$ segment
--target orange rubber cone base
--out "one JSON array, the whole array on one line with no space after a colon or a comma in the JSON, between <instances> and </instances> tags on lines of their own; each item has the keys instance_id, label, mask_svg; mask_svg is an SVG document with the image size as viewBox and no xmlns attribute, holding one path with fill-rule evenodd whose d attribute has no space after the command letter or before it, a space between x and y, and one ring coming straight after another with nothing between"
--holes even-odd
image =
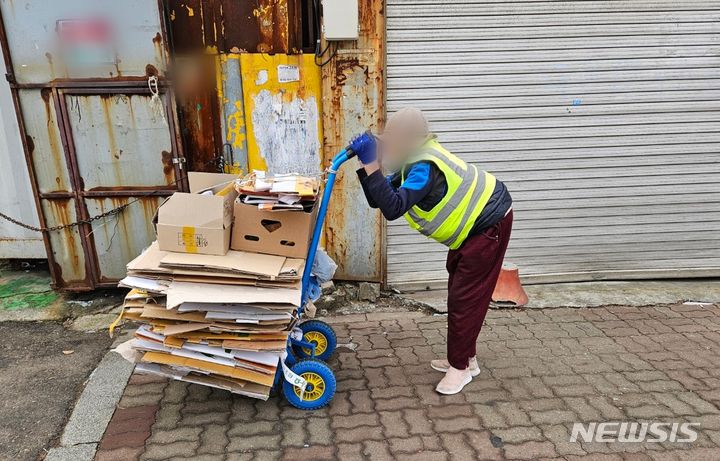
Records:
<instances>
[{"instance_id":1,"label":"orange rubber cone base","mask_svg":"<svg viewBox=\"0 0 720 461\"><path fill-rule=\"evenodd\" d=\"M516 265L504 263L497 281L496 286L492 295L492 300L496 302L509 302L519 306L523 306L527 304L529 300L527 295L521 284L519 277L519 271Z\"/></svg>"}]
</instances>

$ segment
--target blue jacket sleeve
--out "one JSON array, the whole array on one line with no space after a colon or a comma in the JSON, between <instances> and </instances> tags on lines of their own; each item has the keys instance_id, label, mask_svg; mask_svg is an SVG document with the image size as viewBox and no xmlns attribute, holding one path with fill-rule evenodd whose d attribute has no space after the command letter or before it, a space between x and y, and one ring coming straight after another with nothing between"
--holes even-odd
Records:
<instances>
[{"instance_id":1,"label":"blue jacket sleeve","mask_svg":"<svg viewBox=\"0 0 720 461\"><path fill-rule=\"evenodd\" d=\"M388 179L384 177L379 170L369 175L358 174L367 199L370 205L379 208L387 220L394 220L400 217L429 194L432 188L431 169L429 163L421 162L411 167L401 185L397 188L393 187Z\"/></svg>"}]
</instances>

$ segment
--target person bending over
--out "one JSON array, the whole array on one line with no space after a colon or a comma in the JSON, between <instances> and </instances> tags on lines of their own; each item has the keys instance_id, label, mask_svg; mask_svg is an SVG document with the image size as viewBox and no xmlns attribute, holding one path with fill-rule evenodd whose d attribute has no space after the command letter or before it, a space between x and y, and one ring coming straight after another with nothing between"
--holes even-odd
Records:
<instances>
[{"instance_id":1,"label":"person bending over","mask_svg":"<svg viewBox=\"0 0 720 461\"><path fill-rule=\"evenodd\" d=\"M510 237L513 219L512 199L505 185L490 174L467 163L444 148L430 131L424 114L419 109L405 108L390 117L383 132L368 143L358 143L356 154L363 165L357 172L369 206L379 208L386 219L391 221L404 216L411 228L449 248L446 265L448 273L448 324L447 359L433 360L430 367L446 373L435 389L442 394L456 394L480 372L476 357L476 344L501 268ZM386 177L382 174L379 157L383 167L393 173Z\"/></svg>"}]
</instances>

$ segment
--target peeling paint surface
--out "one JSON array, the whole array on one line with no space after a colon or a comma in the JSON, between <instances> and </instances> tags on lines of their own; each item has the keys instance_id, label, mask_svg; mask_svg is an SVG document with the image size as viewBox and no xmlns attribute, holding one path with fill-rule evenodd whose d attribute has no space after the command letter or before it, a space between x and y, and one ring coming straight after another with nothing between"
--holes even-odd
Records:
<instances>
[{"instance_id":1,"label":"peeling paint surface","mask_svg":"<svg viewBox=\"0 0 720 461\"><path fill-rule=\"evenodd\" d=\"M317 102L314 97L310 97L306 100L299 97L295 98L288 102L283 101L282 93L273 94L267 90L262 90L254 99L254 109L252 114L254 134L261 156L265 159L269 172L276 173L296 172L306 174L315 174L319 172L319 157L320 145L318 135L318 126L319 116Z\"/></svg>"},{"instance_id":2,"label":"peeling paint surface","mask_svg":"<svg viewBox=\"0 0 720 461\"><path fill-rule=\"evenodd\" d=\"M268 71L263 69L258 72L258 75L256 79L255 84L259 86L264 84L267 83L268 79Z\"/></svg>"},{"instance_id":3,"label":"peeling paint surface","mask_svg":"<svg viewBox=\"0 0 720 461\"><path fill-rule=\"evenodd\" d=\"M385 21L383 0L359 1L360 31L359 41L339 42L338 56L323 69L323 104L324 155L327 160L345 146L350 138L368 129L376 129L382 126L384 115L384 45ZM379 211L368 207L356 175L352 171L352 164L341 169L327 218L325 233L328 253L340 264L335 276L341 279L379 281L383 280L383 239L384 225Z\"/></svg>"},{"instance_id":4,"label":"peeling paint surface","mask_svg":"<svg viewBox=\"0 0 720 461\"><path fill-rule=\"evenodd\" d=\"M242 54L240 57L247 137L248 159L249 169L266 169L271 172L278 173L295 172L309 174L315 174L321 171L321 141L322 137L320 72L311 55L286 55ZM297 67L300 74L300 81L284 81L278 70L290 66ZM268 79L258 79L259 74L266 75Z\"/></svg>"},{"instance_id":5,"label":"peeling paint surface","mask_svg":"<svg viewBox=\"0 0 720 461\"><path fill-rule=\"evenodd\" d=\"M226 173L242 174L248 171L248 154L244 103L240 64L240 54L222 54L217 57L217 75L218 79L217 86L218 96L222 113L221 119L222 125L222 135L223 151Z\"/></svg>"}]
</instances>

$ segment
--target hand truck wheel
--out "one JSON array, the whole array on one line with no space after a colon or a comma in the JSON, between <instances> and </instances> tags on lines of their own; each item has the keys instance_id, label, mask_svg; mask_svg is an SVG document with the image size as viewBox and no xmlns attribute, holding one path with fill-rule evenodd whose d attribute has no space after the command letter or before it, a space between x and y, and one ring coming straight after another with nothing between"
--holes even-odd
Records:
<instances>
[{"instance_id":1,"label":"hand truck wheel","mask_svg":"<svg viewBox=\"0 0 720 461\"><path fill-rule=\"evenodd\" d=\"M293 349L294 353L300 358L314 358L325 361L329 360L337 345L337 338L335 333L331 326L324 322L319 320L310 320L300 324L299 326L303 334L303 341L314 344L315 346L315 353L314 357L312 355L312 349L296 345Z\"/></svg>"},{"instance_id":2,"label":"hand truck wheel","mask_svg":"<svg viewBox=\"0 0 720 461\"><path fill-rule=\"evenodd\" d=\"M295 373L307 381L307 385L304 391L287 381L283 380L283 393L290 404L297 408L304 410L313 410L321 408L329 404L335 393L336 389L336 381L333 372L328 365L321 361L316 359L306 359L298 361L291 369Z\"/></svg>"}]
</instances>

